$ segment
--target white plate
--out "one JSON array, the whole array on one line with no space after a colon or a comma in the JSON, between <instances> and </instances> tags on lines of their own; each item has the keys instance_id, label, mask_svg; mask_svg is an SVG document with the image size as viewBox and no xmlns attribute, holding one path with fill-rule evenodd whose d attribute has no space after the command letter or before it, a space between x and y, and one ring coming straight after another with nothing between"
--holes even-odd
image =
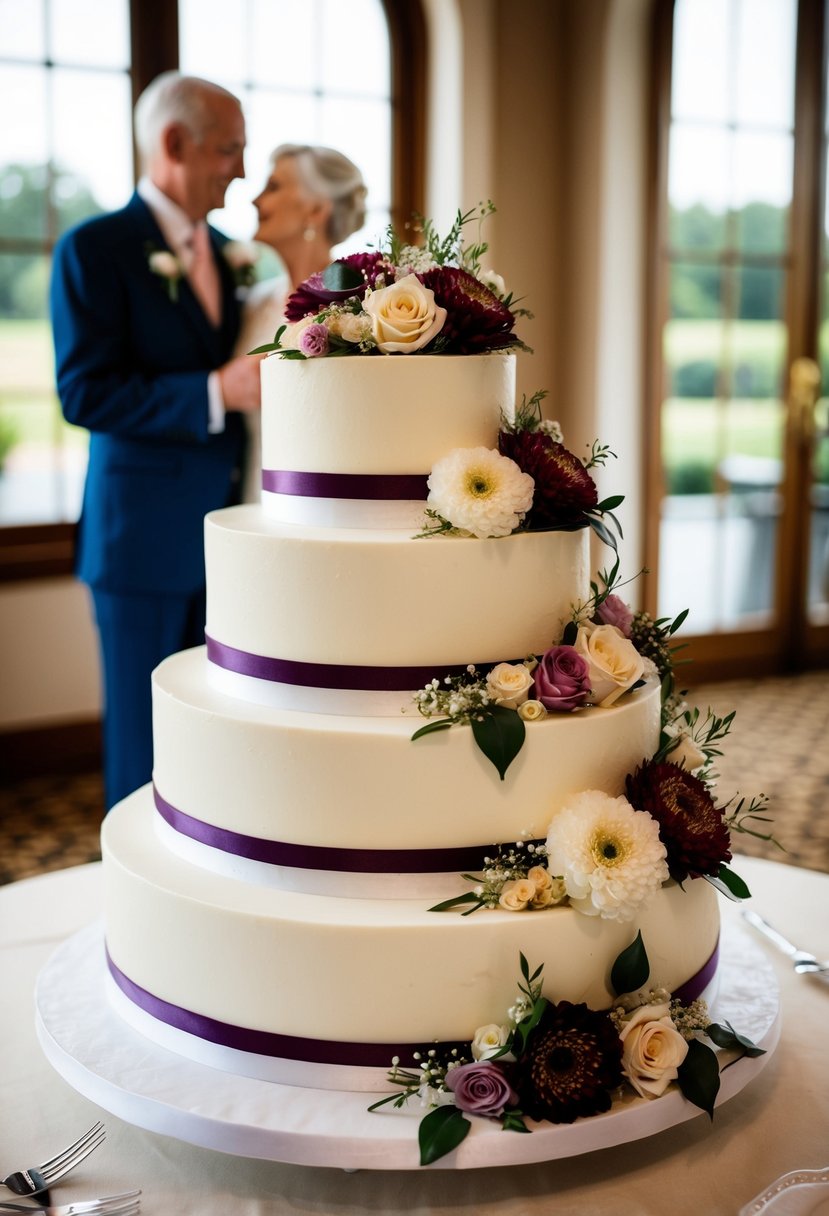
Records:
<instances>
[{"instance_id":1,"label":"white plate","mask_svg":"<svg viewBox=\"0 0 829 1216\"><path fill-rule=\"evenodd\" d=\"M784 1174L740 1210L739 1216L829 1216L829 1167L818 1170L799 1170Z\"/></svg>"},{"instance_id":2,"label":"white plate","mask_svg":"<svg viewBox=\"0 0 829 1216\"><path fill-rule=\"evenodd\" d=\"M96 1103L126 1121L184 1141L231 1154L296 1164L356 1169L406 1170L419 1168L417 1127L423 1112L412 1103L402 1111L387 1107L369 1114L370 1094L295 1087L228 1074L186 1059L152 1043L123 1022L108 1005L105 995L106 970L102 926L94 923L64 942L39 974L36 996L38 1038L48 1059L69 1084ZM565 1125L537 1124L530 1135L504 1134L498 1121L475 1118L465 1141L431 1168L459 1169L521 1164L565 1158L646 1137L703 1114L674 1089L653 1101L630 1095L616 1102L608 1113ZM779 991L774 972L755 941L745 935L739 925L725 925L721 944L720 993L712 1011L715 1020L727 1021L767 1051L762 1057L741 1059L722 1072L718 1106L759 1076L779 1040Z\"/></svg>"}]
</instances>

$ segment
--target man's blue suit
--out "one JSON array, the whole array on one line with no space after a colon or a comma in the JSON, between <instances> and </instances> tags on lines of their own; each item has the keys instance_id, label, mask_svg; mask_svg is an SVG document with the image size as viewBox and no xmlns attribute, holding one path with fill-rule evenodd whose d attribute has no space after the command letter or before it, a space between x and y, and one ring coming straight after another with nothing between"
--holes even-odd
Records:
<instances>
[{"instance_id":1,"label":"man's blue suit","mask_svg":"<svg viewBox=\"0 0 829 1216\"><path fill-rule=\"evenodd\" d=\"M152 758L150 675L153 667L168 654L203 641L204 615L203 515L237 500L243 445L242 415L228 412L223 433L208 434L207 374L230 358L240 321L234 279L219 251L226 238L211 229L211 240L222 283L223 319L220 328L212 328L184 276L177 281L177 299L170 299L169 282L149 269L149 255L167 246L148 205L135 193L125 209L87 221L65 235L55 248L51 293L58 391L66 419L91 431L88 469L78 535L77 574L92 590L101 643L105 685L105 768L108 806L150 779Z\"/></svg>"}]
</instances>

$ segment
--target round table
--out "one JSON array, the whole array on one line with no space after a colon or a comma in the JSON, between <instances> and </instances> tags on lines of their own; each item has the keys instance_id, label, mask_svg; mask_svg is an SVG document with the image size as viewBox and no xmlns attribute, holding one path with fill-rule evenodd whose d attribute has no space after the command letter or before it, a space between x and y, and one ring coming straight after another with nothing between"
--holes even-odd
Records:
<instances>
[{"instance_id":1,"label":"round table","mask_svg":"<svg viewBox=\"0 0 829 1216\"><path fill-rule=\"evenodd\" d=\"M258 1161L214 1152L132 1126L98 1108L68 1086L46 1061L35 1037L34 990L37 975L58 944L100 915L100 866L95 863L0 887L0 1147L0 1172L38 1162L102 1116L108 1131L104 1145L56 1189L52 1199L62 1202L142 1187L144 1216L171 1212L206 1216L260 1216L293 1213L338 1216L403 1212L516 1216L554 1210L556 1215L671 1216L731 1216L774 1179L789 1170L825 1167L829 1162L829 985L794 973L786 959L769 948L768 955L780 984L783 1021L780 1045L758 1079L716 1111L713 1125L704 1114L650 1138L574 1158L531 1165L462 1171L345 1171ZM804 949L829 956L829 875L756 859L736 858L733 865L752 890L751 906ZM723 900L723 918L739 917L739 907Z\"/></svg>"}]
</instances>

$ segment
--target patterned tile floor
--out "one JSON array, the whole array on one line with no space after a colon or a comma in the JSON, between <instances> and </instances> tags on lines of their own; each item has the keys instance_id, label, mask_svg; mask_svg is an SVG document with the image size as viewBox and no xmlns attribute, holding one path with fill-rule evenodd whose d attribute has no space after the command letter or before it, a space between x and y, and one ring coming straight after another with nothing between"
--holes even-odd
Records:
<instances>
[{"instance_id":1,"label":"patterned tile floor","mask_svg":"<svg viewBox=\"0 0 829 1216\"><path fill-rule=\"evenodd\" d=\"M810 672L798 676L710 685L696 689L688 699L705 710L709 706L721 716L736 708L735 723L719 766L721 798L762 793L769 795L774 835L783 848L742 835L736 841L737 851L829 872L829 672ZM104 807L100 773L33 777L0 790L0 884L100 858L99 831Z\"/></svg>"}]
</instances>

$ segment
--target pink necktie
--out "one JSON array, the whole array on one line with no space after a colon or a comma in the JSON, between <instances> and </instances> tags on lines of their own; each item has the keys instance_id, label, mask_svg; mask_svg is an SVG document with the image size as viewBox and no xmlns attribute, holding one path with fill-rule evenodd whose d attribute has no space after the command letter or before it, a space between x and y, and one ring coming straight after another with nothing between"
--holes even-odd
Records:
<instances>
[{"instance_id":1,"label":"pink necktie","mask_svg":"<svg viewBox=\"0 0 829 1216\"><path fill-rule=\"evenodd\" d=\"M188 275L191 286L202 307L207 318L214 327L218 326L221 320L221 295L219 277L212 253L208 231L206 223L200 222L194 228L192 238L193 256Z\"/></svg>"}]
</instances>

